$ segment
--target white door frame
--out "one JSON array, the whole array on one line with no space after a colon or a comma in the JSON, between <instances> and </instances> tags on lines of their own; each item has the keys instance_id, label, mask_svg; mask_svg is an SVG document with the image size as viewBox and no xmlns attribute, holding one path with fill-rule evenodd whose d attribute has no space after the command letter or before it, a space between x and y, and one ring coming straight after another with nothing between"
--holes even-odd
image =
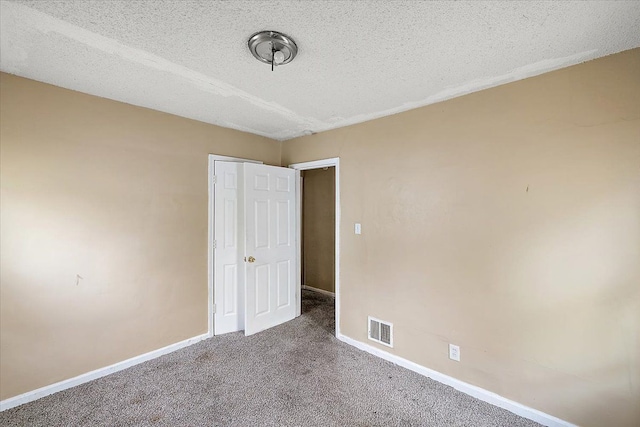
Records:
<instances>
[{"instance_id":1,"label":"white door frame","mask_svg":"<svg viewBox=\"0 0 640 427\"><path fill-rule=\"evenodd\" d=\"M215 305L214 296L214 278L215 252L213 248L213 243L215 239L215 188L213 184L215 173L215 161L245 162L263 164L263 161L242 158L225 156L220 155L208 154L208 194L209 198L208 209L208 294L207 298L208 302L208 337L214 336L214 303Z\"/></svg>"},{"instance_id":2,"label":"white door frame","mask_svg":"<svg viewBox=\"0 0 640 427\"><path fill-rule=\"evenodd\" d=\"M329 167L335 167L335 274L335 335L340 337L340 239L340 158L332 158L314 161L292 164L288 167L299 171ZM299 179L296 179L296 192L297 196L296 203L296 215L299 226L297 232L297 244L298 269L297 285L300 294L301 292L301 252L302 214L301 206L302 200L302 190ZM301 298L298 296L297 316L301 315ZM298 172L297 176L300 176Z\"/></svg>"}]
</instances>

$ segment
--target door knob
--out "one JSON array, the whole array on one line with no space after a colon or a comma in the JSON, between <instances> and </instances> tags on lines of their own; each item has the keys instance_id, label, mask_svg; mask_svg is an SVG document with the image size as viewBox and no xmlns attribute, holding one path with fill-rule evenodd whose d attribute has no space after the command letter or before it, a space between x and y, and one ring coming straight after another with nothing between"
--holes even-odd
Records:
<instances>
[{"instance_id":1,"label":"door knob","mask_svg":"<svg viewBox=\"0 0 640 427\"><path fill-rule=\"evenodd\" d=\"M247 260L250 264L251 263L255 262L256 259L252 256L249 256Z\"/></svg>"}]
</instances>

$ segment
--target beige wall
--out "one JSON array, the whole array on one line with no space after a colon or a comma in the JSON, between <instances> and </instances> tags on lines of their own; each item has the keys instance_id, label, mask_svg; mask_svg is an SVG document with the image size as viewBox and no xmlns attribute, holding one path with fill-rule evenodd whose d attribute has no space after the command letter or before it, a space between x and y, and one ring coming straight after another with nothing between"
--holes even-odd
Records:
<instances>
[{"instance_id":1,"label":"beige wall","mask_svg":"<svg viewBox=\"0 0 640 427\"><path fill-rule=\"evenodd\" d=\"M340 156L341 160L342 223L341 234L341 332L366 343L366 315L372 315L395 324L395 354L559 417L586 426L631 426L640 423L640 206L640 49L635 50L378 120L302 138L280 144L258 137L74 92L4 74L0 78L0 252L0 398L7 398L206 332L207 153L257 158L273 165ZM447 343L460 344L462 362L447 359ZM363 235L353 235L354 222L363 222Z\"/></svg>"},{"instance_id":2,"label":"beige wall","mask_svg":"<svg viewBox=\"0 0 640 427\"><path fill-rule=\"evenodd\" d=\"M303 201L302 205L303 221L303 266L304 272L303 277L305 285L331 292L335 292L335 180L335 167L325 169L321 168L303 171Z\"/></svg>"},{"instance_id":3,"label":"beige wall","mask_svg":"<svg viewBox=\"0 0 640 427\"><path fill-rule=\"evenodd\" d=\"M0 399L4 399L207 332L207 153L255 158L270 164L280 163L280 144L268 139L50 86L2 73L0 84L1 279L0 310L1 364Z\"/></svg>"},{"instance_id":4,"label":"beige wall","mask_svg":"<svg viewBox=\"0 0 640 427\"><path fill-rule=\"evenodd\" d=\"M640 48L587 63L378 120L284 142L282 165L339 156L341 164L341 331L346 335L366 343L367 315L394 322L394 354L556 416L586 426L640 426ZM461 363L449 361L447 351L448 342L461 346ZM359 237L353 234L353 223L362 222L363 232Z\"/></svg>"}]
</instances>

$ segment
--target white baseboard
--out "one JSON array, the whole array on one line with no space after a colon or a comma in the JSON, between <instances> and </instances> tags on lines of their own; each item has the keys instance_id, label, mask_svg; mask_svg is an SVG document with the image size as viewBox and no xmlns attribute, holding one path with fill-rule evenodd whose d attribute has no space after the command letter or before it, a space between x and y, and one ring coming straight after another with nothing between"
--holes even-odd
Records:
<instances>
[{"instance_id":1,"label":"white baseboard","mask_svg":"<svg viewBox=\"0 0 640 427\"><path fill-rule=\"evenodd\" d=\"M38 399L49 395L99 378L107 375L156 358L194 344L212 336L207 333L140 355L114 364L109 366L88 372L75 377L34 390L0 401L0 412Z\"/></svg>"},{"instance_id":2,"label":"white baseboard","mask_svg":"<svg viewBox=\"0 0 640 427\"><path fill-rule=\"evenodd\" d=\"M302 285L302 289L303 289L319 293L330 296L335 298L335 293L321 289L313 287L306 285Z\"/></svg>"},{"instance_id":3,"label":"white baseboard","mask_svg":"<svg viewBox=\"0 0 640 427\"><path fill-rule=\"evenodd\" d=\"M464 393L483 401L507 410L517 415L534 421L549 427L578 427L573 424L535 409L526 406L479 387L467 383L449 376L425 367L362 342L353 339L339 333L338 339L357 348L439 382L450 386Z\"/></svg>"}]
</instances>

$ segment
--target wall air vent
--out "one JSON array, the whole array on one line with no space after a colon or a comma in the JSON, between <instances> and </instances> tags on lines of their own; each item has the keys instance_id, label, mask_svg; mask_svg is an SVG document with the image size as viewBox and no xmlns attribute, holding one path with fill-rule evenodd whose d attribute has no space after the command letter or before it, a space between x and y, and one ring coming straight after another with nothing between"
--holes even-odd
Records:
<instances>
[{"instance_id":1,"label":"wall air vent","mask_svg":"<svg viewBox=\"0 0 640 427\"><path fill-rule=\"evenodd\" d=\"M368 316L368 338L371 340L390 347L393 347L393 324Z\"/></svg>"}]
</instances>

